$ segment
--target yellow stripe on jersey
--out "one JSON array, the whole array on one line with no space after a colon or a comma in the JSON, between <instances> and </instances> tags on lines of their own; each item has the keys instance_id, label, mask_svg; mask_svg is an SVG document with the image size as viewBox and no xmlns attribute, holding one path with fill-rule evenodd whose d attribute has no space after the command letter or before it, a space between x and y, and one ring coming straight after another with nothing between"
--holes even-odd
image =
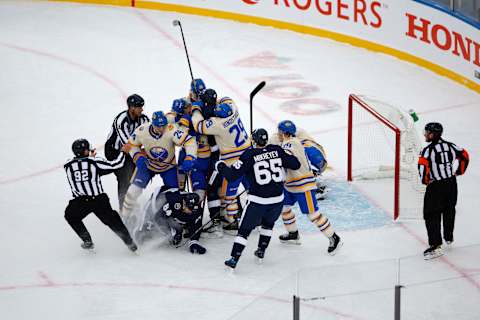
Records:
<instances>
[{"instance_id":1,"label":"yellow stripe on jersey","mask_svg":"<svg viewBox=\"0 0 480 320\"><path fill-rule=\"evenodd\" d=\"M315 209L312 197L312 193L311 192L307 192L305 193L307 205L309 210L309 213L311 213L315 212Z\"/></svg>"}]
</instances>

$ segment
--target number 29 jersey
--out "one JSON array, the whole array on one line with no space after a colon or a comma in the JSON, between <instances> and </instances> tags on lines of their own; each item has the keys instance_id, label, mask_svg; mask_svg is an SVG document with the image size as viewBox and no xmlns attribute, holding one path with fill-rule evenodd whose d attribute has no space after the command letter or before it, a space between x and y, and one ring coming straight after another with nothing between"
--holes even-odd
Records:
<instances>
[{"instance_id":1,"label":"number 29 jersey","mask_svg":"<svg viewBox=\"0 0 480 320\"><path fill-rule=\"evenodd\" d=\"M283 195L285 176L285 169L295 170L300 168L300 163L296 157L286 153L279 145L268 145L261 148L254 148L246 150L234 164L230 167L220 162L217 166L218 171L229 181L233 181L245 175L249 185L248 199L253 202L263 204L271 204L283 201Z\"/></svg>"},{"instance_id":2,"label":"number 29 jersey","mask_svg":"<svg viewBox=\"0 0 480 320\"><path fill-rule=\"evenodd\" d=\"M219 148L220 154L220 159L230 164L236 161L243 151L251 146L251 142L242 122L237 108L233 101L227 97L223 97L217 104L225 103L231 106L233 113L231 116L225 118L213 117L206 120L198 110L194 110L192 115L193 125L195 129L199 134L206 135L213 135Z\"/></svg>"}]
</instances>

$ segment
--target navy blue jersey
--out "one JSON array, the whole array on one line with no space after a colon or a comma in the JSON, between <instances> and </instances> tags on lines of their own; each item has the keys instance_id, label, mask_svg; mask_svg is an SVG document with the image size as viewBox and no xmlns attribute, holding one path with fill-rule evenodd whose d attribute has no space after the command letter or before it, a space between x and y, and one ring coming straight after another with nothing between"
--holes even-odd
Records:
<instances>
[{"instance_id":1,"label":"navy blue jersey","mask_svg":"<svg viewBox=\"0 0 480 320\"><path fill-rule=\"evenodd\" d=\"M296 170L300 168L300 163L296 157L286 153L279 145L268 145L262 148L257 148L247 149L233 165L229 167L222 162L218 162L217 169L221 175L225 177L228 181L235 181L243 177L245 177L249 186L248 199L253 202L263 204L268 204L277 203L283 201L283 187L285 179L285 169L289 169Z\"/></svg>"}]
</instances>

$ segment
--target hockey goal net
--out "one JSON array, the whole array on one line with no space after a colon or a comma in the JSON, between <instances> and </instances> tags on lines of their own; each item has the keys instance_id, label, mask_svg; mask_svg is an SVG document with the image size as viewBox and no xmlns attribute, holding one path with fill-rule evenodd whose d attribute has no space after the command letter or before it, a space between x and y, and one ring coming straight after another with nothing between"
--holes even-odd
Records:
<instances>
[{"instance_id":1,"label":"hockey goal net","mask_svg":"<svg viewBox=\"0 0 480 320\"><path fill-rule=\"evenodd\" d=\"M420 133L416 128L414 117L408 112L397 106L370 97L351 94L349 98L348 125L348 165L347 180L352 181L358 181L366 191L370 191L375 200L388 208L393 208L392 212L395 220L399 218L412 219L422 218L423 198L425 190L419 179L417 168L418 156L422 146Z\"/></svg>"}]
</instances>

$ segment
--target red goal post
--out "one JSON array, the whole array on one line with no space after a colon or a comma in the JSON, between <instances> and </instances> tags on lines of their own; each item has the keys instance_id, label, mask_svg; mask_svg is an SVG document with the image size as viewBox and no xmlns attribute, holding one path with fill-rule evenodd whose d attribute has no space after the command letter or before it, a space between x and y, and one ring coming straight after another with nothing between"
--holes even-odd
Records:
<instances>
[{"instance_id":1,"label":"red goal post","mask_svg":"<svg viewBox=\"0 0 480 320\"><path fill-rule=\"evenodd\" d=\"M394 170L393 174L394 184L394 205L393 212L395 221L399 217L400 209L400 160L401 156L400 152L401 134L401 130L388 119L379 113L360 97L354 94L350 94L348 104L348 153L347 176L347 181L353 181L352 167L353 155L353 120L354 104L370 114L386 127L392 131L395 137L395 143Z\"/></svg>"}]
</instances>

